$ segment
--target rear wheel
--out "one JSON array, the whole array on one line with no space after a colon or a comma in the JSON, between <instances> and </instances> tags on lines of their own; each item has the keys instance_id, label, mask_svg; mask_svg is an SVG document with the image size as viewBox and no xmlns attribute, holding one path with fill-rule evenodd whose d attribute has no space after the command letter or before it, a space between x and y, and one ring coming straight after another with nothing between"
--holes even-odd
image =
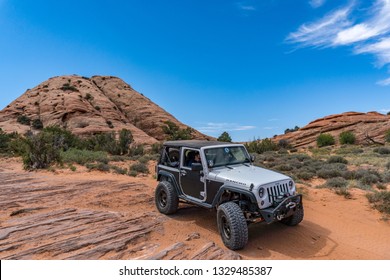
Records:
<instances>
[{"instance_id":1,"label":"rear wheel","mask_svg":"<svg viewBox=\"0 0 390 280\"><path fill-rule=\"evenodd\" d=\"M281 219L281 223L283 223L289 226L295 226L299 224L303 219L304 215L304 210L302 205L301 205L292 216L289 217L282 220Z\"/></svg>"},{"instance_id":2,"label":"rear wheel","mask_svg":"<svg viewBox=\"0 0 390 280\"><path fill-rule=\"evenodd\" d=\"M170 182L166 181L161 181L157 186L155 193L155 202L156 206L159 211L160 212L164 214L172 214L176 212L178 208L178 201L179 203L178 197L176 191Z\"/></svg>"},{"instance_id":3,"label":"rear wheel","mask_svg":"<svg viewBox=\"0 0 390 280\"><path fill-rule=\"evenodd\" d=\"M247 225L246 220L240 208L236 203L232 202L228 202L219 206L217 212L217 216L218 228L222 239L226 247L233 250L236 250L244 248L248 241L248 229Z\"/></svg>"}]
</instances>

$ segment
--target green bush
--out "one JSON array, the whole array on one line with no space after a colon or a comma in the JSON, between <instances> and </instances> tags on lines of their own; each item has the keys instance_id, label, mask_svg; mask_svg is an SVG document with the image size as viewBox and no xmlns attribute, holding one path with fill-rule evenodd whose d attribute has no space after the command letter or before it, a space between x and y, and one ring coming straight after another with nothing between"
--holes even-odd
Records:
<instances>
[{"instance_id":1,"label":"green bush","mask_svg":"<svg viewBox=\"0 0 390 280\"><path fill-rule=\"evenodd\" d=\"M390 148L386 147L377 147L379 148L375 148L373 151L377 153L382 155L386 155L390 154Z\"/></svg>"},{"instance_id":2,"label":"green bush","mask_svg":"<svg viewBox=\"0 0 390 280\"><path fill-rule=\"evenodd\" d=\"M374 170L359 169L355 171L355 178L357 179L362 183L366 185L371 185L381 181L381 177L379 173L378 172Z\"/></svg>"},{"instance_id":3,"label":"green bush","mask_svg":"<svg viewBox=\"0 0 390 280\"><path fill-rule=\"evenodd\" d=\"M187 140L192 139L192 135L193 129L192 130L189 126L185 129L181 129L174 123L170 121L166 121L165 124L166 125L162 127L163 132L166 134L167 138L167 140Z\"/></svg>"},{"instance_id":4,"label":"green bush","mask_svg":"<svg viewBox=\"0 0 390 280\"><path fill-rule=\"evenodd\" d=\"M54 135L46 132L41 132L38 134L29 136L24 139L25 145L25 150L22 156L25 169L41 169L49 167L54 162L61 163L60 149L61 149L60 143L59 143Z\"/></svg>"},{"instance_id":5,"label":"green bush","mask_svg":"<svg viewBox=\"0 0 390 280\"><path fill-rule=\"evenodd\" d=\"M31 119L27 116L23 115L19 115L21 116L18 116L17 121L18 122L24 125L30 125L31 121Z\"/></svg>"},{"instance_id":6,"label":"green bush","mask_svg":"<svg viewBox=\"0 0 390 280\"><path fill-rule=\"evenodd\" d=\"M387 130L385 133L385 140L386 142L390 142L390 130Z\"/></svg>"},{"instance_id":7,"label":"green bush","mask_svg":"<svg viewBox=\"0 0 390 280\"><path fill-rule=\"evenodd\" d=\"M230 133L227 133L226 131L222 133L217 139L218 141L227 142L232 142L232 140L229 134Z\"/></svg>"},{"instance_id":8,"label":"green bush","mask_svg":"<svg viewBox=\"0 0 390 280\"><path fill-rule=\"evenodd\" d=\"M112 169L114 173L124 175L128 173L128 170L126 168L122 168L117 166L110 166L111 170Z\"/></svg>"},{"instance_id":9,"label":"green bush","mask_svg":"<svg viewBox=\"0 0 390 280\"><path fill-rule=\"evenodd\" d=\"M356 137L354 133L350 131L343 131L339 136L339 140L340 144L355 144L356 140Z\"/></svg>"},{"instance_id":10,"label":"green bush","mask_svg":"<svg viewBox=\"0 0 390 280\"><path fill-rule=\"evenodd\" d=\"M374 205L372 206L379 211L383 213L390 214L390 191L381 191L379 192L369 193L366 195L370 203Z\"/></svg>"},{"instance_id":11,"label":"green bush","mask_svg":"<svg viewBox=\"0 0 390 280\"><path fill-rule=\"evenodd\" d=\"M352 197L352 196L347 187L340 187L342 188L337 188L335 191L335 192L337 195L341 195L348 199L351 199Z\"/></svg>"},{"instance_id":12,"label":"green bush","mask_svg":"<svg viewBox=\"0 0 390 280\"><path fill-rule=\"evenodd\" d=\"M74 148L69 149L69 150L61 152L61 155L63 162L70 163L77 163L81 165L85 165L87 163L91 163L98 162L107 164L109 161L106 152L102 151L95 151L81 150Z\"/></svg>"},{"instance_id":13,"label":"green bush","mask_svg":"<svg viewBox=\"0 0 390 280\"><path fill-rule=\"evenodd\" d=\"M32 122L32 127L36 129L41 129L43 128L43 124L41 120L39 119L34 119Z\"/></svg>"},{"instance_id":14,"label":"green bush","mask_svg":"<svg viewBox=\"0 0 390 280\"><path fill-rule=\"evenodd\" d=\"M134 172L148 174L149 172L149 170L146 164L142 163L138 162L140 163L135 163L130 166L129 170Z\"/></svg>"},{"instance_id":15,"label":"green bush","mask_svg":"<svg viewBox=\"0 0 390 280\"><path fill-rule=\"evenodd\" d=\"M340 156L332 156L326 161L329 163L339 163L346 164L349 162L346 159Z\"/></svg>"},{"instance_id":16,"label":"green bush","mask_svg":"<svg viewBox=\"0 0 390 280\"><path fill-rule=\"evenodd\" d=\"M90 172L90 170L96 170L104 172L108 172L110 170L110 166L108 164L104 163L96 163L98 164L91 163L87 163L86 166Z\"/></svg>"},{"instance_id":17,"label":"green bush","mask_svg":"<svg viewBox=\"0 0 390 280\"><path fill-rule=\"evenodd\" d=\"M71 91L78 92L79 90L75 87L69 83L65 83L60 89L64 91Z\"/></svg>"},{"instance_id":18,"label":"green bush","mask_svg":"<svg viewBox=\"0 0 390 280\"><path fill-rule=\"evenodd\" d=\"M247 149L250 153L256 153L260 154L269 151L274 151L278 150L278 145L274 143L271 139L267 138L266 138L262 140L256 140L246 143L245 145Z\"/></svg>"},{"instance_id":19,"label":"green bush","mask_svg":"<svg viewBox=\"0 0 390 280\"><path fill-rule=\"evenodd\" d=\"M300 171L296 173L297 178L304 180L309 180L313 178L316 174L314 172L306 171L302 170L304 171Z\"/></svg>"},{"instance_id":20,"label":"green bush","mask_svg":"<svg viewBox=\"0 0 390 280\"><path fill-rule=\"evenodd\" d=\"M327 180L325 184L327 187L334 188L344 188L348 185L348 181L341 177L334 177L336 178L331 178Z\"/></svg>"},{"instance_id":21,"label":"green bush","mask_svg":"<svg viewBox=\"0 0 390 280\"><path fill-rule=\"evenodd\" d=\"M9 152L10 149L9 144L11 140L11 136L10 135L6 133L0 128L0 153L5 153Z\"/></svg>"},{"instance_id":22,"label":"green bush","mask_svg":"<svg viewBox=\"0 0 390 280\"><path fill-rule=\"evenodd\" d=\"M126 129L122 129L119 134L119 144L118 142L120 153L121 155L128 154L130 145L133 141L133 137L131 131Z\"/></svg>"},{"instance_id":23,"label":"green bush","mask_svg":"<svg viewBox=\"0 0 390 280\"><path fill-rule=\"evenodd\" d=\"M325 133L321 133L317 138L317 146L319 147L323 147L333 145L335 144L335 140L333 136L331 134Z\"/></svg>"}]
</instances>

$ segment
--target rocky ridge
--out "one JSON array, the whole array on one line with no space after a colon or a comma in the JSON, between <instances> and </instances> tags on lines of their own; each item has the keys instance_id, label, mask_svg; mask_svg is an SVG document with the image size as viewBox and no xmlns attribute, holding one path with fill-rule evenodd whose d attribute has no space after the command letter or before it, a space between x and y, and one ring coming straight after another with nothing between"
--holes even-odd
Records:
<instances>
[{"instance_id":1,"label":"rocky ridge","mask_svg":"<svg viewBox=\"0 0 390 280\"><path fill-rule=\"evenodd\" d=\"M89 135L102 132L117 132L124 128L132 132L135 143L152 144L158 141L164 140L168 137L164 132L163 128L168 120L182 129L188 128L173 116L144 96L136 91L129 85L119 78L110 76L94 76L90 78L75 75L54 77L29 90L15 100L0 112L0 127L7 132L25 133L35 129L30 125L24 125L17 121L18 117L25 116L32 120L40 120L44 127L51 125L58 125L65 128L78 135ZM193 129L192 136L197 139L209 139L209 137Z\"/></svg>"},{"instance_id":2,"label":"rocky ridge","mask_svg":"<svg viewBox=\"0 0 390 280\"><path fill-rule=\"evenodd\" d=\"M303 147L316 146L316 138L322 133L329 133L338 141L339 134L345 131L350 131L354 133L358 144L379 143L384 143L384 136L386 131L390 129L390 116L381 114L377 112L359 113L361 112L348 112L340 114L336 114L324 117L311 122L305 126L296 131L277 136L272 139L277 142L281 140L286 140L295 147Z\"/></svg>"}]
</instances>

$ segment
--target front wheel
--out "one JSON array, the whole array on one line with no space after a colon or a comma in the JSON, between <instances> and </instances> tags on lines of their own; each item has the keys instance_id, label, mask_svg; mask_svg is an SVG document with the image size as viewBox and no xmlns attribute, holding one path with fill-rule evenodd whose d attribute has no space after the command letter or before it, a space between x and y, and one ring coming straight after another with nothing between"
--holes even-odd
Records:
<instances>
[{"instance_id":1,"label":"front wheel","mask_svg":"<svg viewBox=\"0 0 390 280\"><path fill-rule=\"evenodd\" d=\"M282 220L281 219L281 223L283 223L289 226L295 226L299 224L303 219L304 215L304 210L302 205L301 205L292 216L289 217Z\"/></svg>"},{"instance_id":2,"label":"front wheel","mask_svg":"<svg viewBox=\"0 0 390 280\"><path fill-rule=\"evenodd\" d=\"M232 202L228 202L219 206L217 212L217 216L218 228L222 239L226 247L232 250L236 250L244 248L248 241L248 229L247 225L246 220L240 208L236 203Z\"/></svg>"},{"instance_id":3,"label":"front wheel","mask_svg":"<svg viewBox=\"0 0 390 280\"><path fill-rule=\"evenodd\" d=\"M159 211L160 212L164 214L172 214L176 212L178 208L178 201L179 203L178 197L176 191L170 182L166 181L161 181L157 186L155 193L155 202L156 206Z\"/></svg>"}]
</instances>

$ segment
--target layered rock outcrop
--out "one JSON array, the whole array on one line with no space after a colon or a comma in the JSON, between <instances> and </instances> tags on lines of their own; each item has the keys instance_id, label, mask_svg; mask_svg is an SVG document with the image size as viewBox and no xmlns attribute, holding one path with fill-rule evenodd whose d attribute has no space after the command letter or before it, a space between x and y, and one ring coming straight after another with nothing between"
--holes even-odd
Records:
<instances>
[{"instance_id":1,"label":"layered rock outcrop","mask_svg":"<svg viewBox=\"0 0 390 280\"><path fill-rule=\"evenodd\" d=\"M339 134L345 131L350 131L354 133L358 144L373 143L384 143L385 132L390 129L390 116L381 114L376 112L361 113L357 112L348 112L340 114L336 114L324 117L311 122L305 126L296 131L277 136L272 139L278 142L283 139L286 140L295 147L303 147L316 146L316 138L322 133L328 133L334 136L334 137L338 143Z\"/></svg>"},{"instance_id":2,"label":"layered rock outcrop","mask_svg":"<svg viewBox=\"0 0 390 280\"><path fill-rule=\"evenodd\" d=\"M17 118L24 116L33 121L40 120L43 126L58 125L65 128L78 135L88 135L103 132L119 131L124 128L132 132L135 143L152 144L158 141L165 140L167 136L163 129L168 121L183 129L188 128L173 116L144 96L136 91L129 85L119 78L110 76L94 76L90 78L75 75L54 77L27 91L0 112L0 127L7 132L13 132L24 133L30 130L34 130L33 126L20 123ZM211 138L192 129L192 137L198 139L208 139Z\"/></svg>"}]
</instances>

